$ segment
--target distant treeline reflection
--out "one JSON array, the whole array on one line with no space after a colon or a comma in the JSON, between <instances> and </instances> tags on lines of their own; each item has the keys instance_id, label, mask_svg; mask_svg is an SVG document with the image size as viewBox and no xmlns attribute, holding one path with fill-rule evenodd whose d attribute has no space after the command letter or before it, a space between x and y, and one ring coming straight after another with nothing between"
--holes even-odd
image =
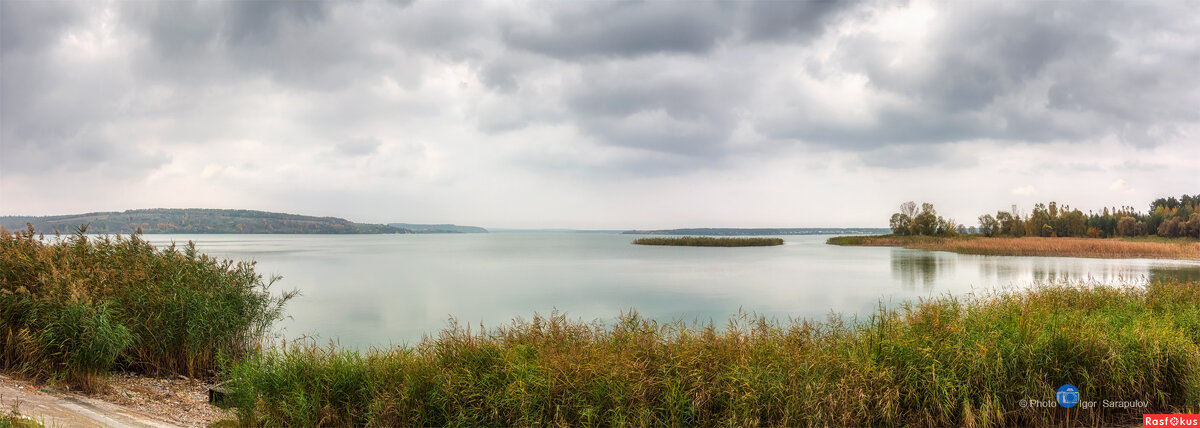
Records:
<instances>
[{"instance_id":1,"label":"distant treeline reflection","mask_svg":"<svg viewBox=\"0 0 1200 428\"><path fill-rule=\"evenodd\" d=\"M995 285L1023 284L1033 282L1053 283L1060 281L1091 281L1137 283L1146 283L1158 280L1200 281L1200 266L1150 266L1146 271L1117 267L1082 273L1053 261L1036 260L1031 267L1024 269L1007 261L996 260L979 264L981 277L996 279ZM891 265L893 277L899 280L905 290L932 290L939 277L953 274L959 255L907 249L894 248L891 255Z\"/></svg>"}]
</instances>

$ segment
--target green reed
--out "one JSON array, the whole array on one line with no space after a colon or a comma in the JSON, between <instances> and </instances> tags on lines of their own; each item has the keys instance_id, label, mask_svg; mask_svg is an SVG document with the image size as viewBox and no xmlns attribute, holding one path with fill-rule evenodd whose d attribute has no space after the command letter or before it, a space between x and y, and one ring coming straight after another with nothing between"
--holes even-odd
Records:
<instances>
[{"instance_id":1,"label":"green reed","mask_svg":"<svg viewBox=\"0 0 1200 428\"><path fill-rule=\"evenodd\" d=\"M116 367L156 375L179 374L202 377L216 373L219 355L237 358L257 350L273 322L283 317L283 305L296 293L270 294L268 289L275 278L265 282L254 271L254 264L215 259L197 252L194 245L157 249L137 235L88 237L82 233L45 240L31 229L16 232L0 231L0 369L19 372L40 379L61 379L88 387L95 386L97 375Z\"/></svg>"},{"instance_id":2,"label":"green reed","mask_svg":"<svg viewBox=\"0 0 1200 428\"><path fill-rule=\"evenodd\" d=\"M506 327L476 331L454 324L414 346L356 351L300 343L264 352L228 366L225 373L240 423L256 425L489 426L572 425L591 426L630 425L917 426L1088 425L1130 424L1147 412L1194 412L1200 410L1200 282L1157 281L1143 288L1060 284L955 297L945 296L879 309L863 320L832 316L826 322L780 321L739 313L722 326L654 322L631 312L611 324L571 321L561 314L516 321ZM1082 400L1144 400L1148 409L1021 407L1021 400L1053 400L1056 389L1067 382L1080 387Z\"/></svg>"}]
</instances>

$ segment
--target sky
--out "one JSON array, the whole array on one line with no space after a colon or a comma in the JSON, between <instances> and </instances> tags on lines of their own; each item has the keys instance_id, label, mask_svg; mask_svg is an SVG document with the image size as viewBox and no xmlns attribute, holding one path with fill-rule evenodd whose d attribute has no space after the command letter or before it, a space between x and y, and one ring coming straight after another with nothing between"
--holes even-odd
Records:
<instances>
[{"instance_id":1,"label":"sky","mask_svg":"<svg viewBox=\"0 0 1200 428\"><path fill-rule=\"evenodd\" d=\"M0 1L0 215L46 215L148 208L234 208L341 217L360 222L453 223L507 228L882 227L903 201L931 202L942 215L970 226L980 214L1052 201L1085 210L1127 205L1144 210L1154 198L1200 191L1200 2L942 1L601 2L377 1Z\"/></svg>"}]
</instances>

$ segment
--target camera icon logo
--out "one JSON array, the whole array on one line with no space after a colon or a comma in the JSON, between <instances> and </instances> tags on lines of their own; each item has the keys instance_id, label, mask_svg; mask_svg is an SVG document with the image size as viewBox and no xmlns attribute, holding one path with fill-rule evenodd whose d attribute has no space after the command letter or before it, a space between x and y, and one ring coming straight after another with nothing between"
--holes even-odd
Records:
<instances>
[{"instance_id":1,"label":"camera icon logo","mask_svg":"<svg viewBox=\"0 0 1200 428\"><path fill-rule=\"evenodd\" d=\"M1078 389L1073 385L1069 384L1065 384L1057 390L1056 396L1056 400L1059 405L1065 408L1071 408L1077 405L1080 400L1080 394Z\"/></svg>"}]
</instances>

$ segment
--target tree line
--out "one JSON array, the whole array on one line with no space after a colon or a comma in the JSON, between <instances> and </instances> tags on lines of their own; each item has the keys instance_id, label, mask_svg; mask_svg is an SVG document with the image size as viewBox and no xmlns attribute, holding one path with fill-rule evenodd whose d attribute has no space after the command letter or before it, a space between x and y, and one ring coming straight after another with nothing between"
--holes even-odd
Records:
<instances>
[{"instance_id":1,"label":"tree line","mask_svg":"<svg viewBox=\"0 0 1200 428\"><path fill-rule=\"evenodd\" d=\"M905 235L946 236L953 236L966 232L963 227L952 219L947 219L937 215L932 203L922 203L919 211L914 201L907 201L900 206L900 211L892 215L889 225L895 235Z\"/></svg>"},{"instance_id":2,"label":"tree line","mask_svg":"<svg viewBox=\"0 0 1200 428\"><path fill-rule=\"evenodd\" d=\"M1055 202L1036 204L1030 214L1024 215L1017 211L997 211L995 215L987 214L978 217L979 226L967 228L955 224L953 220L937 216L932 204L923 203L919 210L914 202L909 201L901 205L899 212L893 214L889 224L893 234L903 235L950 236L962 234L979 234L990 237L995 236L1087 237L1102 238L1123 236L1128 237L1154 235L1171 238L1184 237L1200 238L1200 194L1190 195L1185 194L1178 198L1173 197L1159 198L1151 202L1148 212L1139 212L1132 206L1104 208L1099 212L1084 212Z\"/></svg>"}]
</instances>

